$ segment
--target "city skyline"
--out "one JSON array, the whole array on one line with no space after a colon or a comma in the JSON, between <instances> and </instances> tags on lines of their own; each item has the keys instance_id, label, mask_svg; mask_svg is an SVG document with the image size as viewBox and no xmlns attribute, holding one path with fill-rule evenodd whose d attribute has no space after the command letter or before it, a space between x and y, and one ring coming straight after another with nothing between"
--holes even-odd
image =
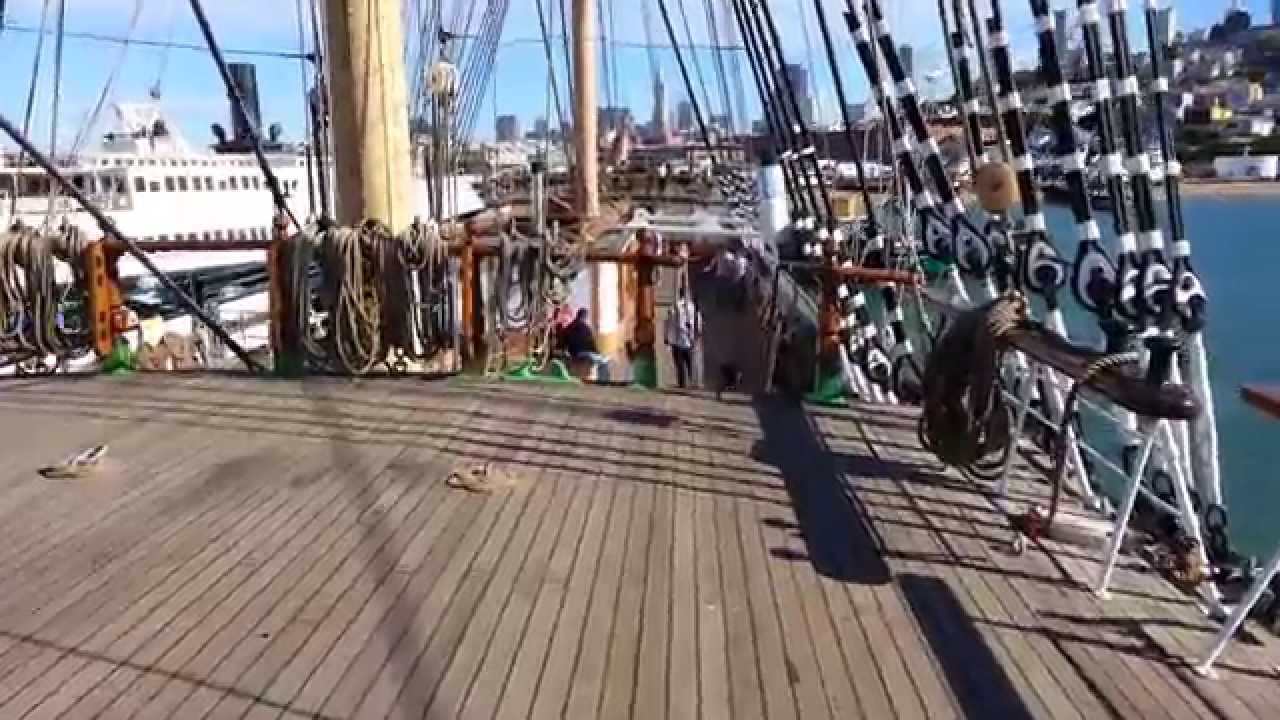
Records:
<instances>
[{"instance_id":1,"label":"city skyline","mask_svg":"<svg viewBox=\"0 0 1280 720\"><path fill-rule=\"evenodd\" d=\"M183 2L144 4L133 34L135 41L184 43L194 49L165 49L136 43L126 50L118 44L69 34L65 46L60 135L66 141L78 135L118 63L108 102L146 100L153 89L159 89L165 111L190 142L210 142L209 124L217 122L229 127L224 90L198 30ZM496 73L481 106L480 136L490 136L498 114L514 114L525 128L548 111L545 49L528 31L539 26L533 2L513 2L495 64ZM617 76L615 104L631 108L635 118L650 117L652 62L671 80L667 92L678 97L687 95L671 49L647 50L643 19L638 6L616 4L619 33L611 39ZM298 51L297 23L292 11L264 13L258 0L222 0L208 4L207 12L221 44L227 49L253 49L277 53ZM250 60L256 64L264 124L281 123L288 138L297 139L305 135L305 89L301 85L298 59L243 55L227 52L230 60ZM0 34L0 50L20 80L0 87L0 111L12 119L23 116L43 0L8 0L6 27ZM914 47L917 74L946 66L934 0L903 0L892 4L889 16L899 42ZM130 20L126 0L75 0L67 21L68 33L89 33L96 37L129 36ZM52 42L46 42L31 134L41 144L49 142ZM840 67L850 101L865 98L867 87L847 33L835 32ZM816 121L834 122L837 114L829 70L816 60L809 74ZM1032 62L1033 24L1023 4L1013 4L1008 19L1019 64ZM807 61L803 30L797 12L778 12L777 17L789 62ZM747 107L736 106L737 81L730 79L731 104L740 129L761 116L749 68L740 62ZM1224 4L1184 2L1176 4L1184 28L1205 27L1223 17ZM711 106L702 109L704 116L730 114L714 81L707 83ZM1252 0L1246 5L1257 23L1268 18L1278 0ZM686 63L696 59L705 69L715 67L714 52L685 50ZM564 58L555 56L562 97L565 87ZM837 10L843 3L828 2L828 17L839 30ZM691 16L694 34L705 36L705 21ZM813 3L798 3L812 27ZM654 22L649 35L665 41L659 22ZM601 105L605 104L604 80L601 76ZM937 91L950 90L949 76ZM1141 12L1133 12L1131 20L1139 24ZM101 119L96 130L105 131Z\"/></svg>"}]
</instances>

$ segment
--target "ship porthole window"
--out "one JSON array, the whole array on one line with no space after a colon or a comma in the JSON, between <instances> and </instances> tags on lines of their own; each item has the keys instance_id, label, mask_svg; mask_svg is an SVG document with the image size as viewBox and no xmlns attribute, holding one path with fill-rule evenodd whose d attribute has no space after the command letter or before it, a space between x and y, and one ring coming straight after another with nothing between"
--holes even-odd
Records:
<instances>
[{"instance_id":1,"label":"ship porthole window","mask_svg":"<svg viewBox=\"0 0 1280 720\"><path fill-rule=\"evenodd\" d=\"M134 177L134 188L135 192L141 193L146 191L146 184L145 180L141 177Z\"/></svg>"}]
</instances>

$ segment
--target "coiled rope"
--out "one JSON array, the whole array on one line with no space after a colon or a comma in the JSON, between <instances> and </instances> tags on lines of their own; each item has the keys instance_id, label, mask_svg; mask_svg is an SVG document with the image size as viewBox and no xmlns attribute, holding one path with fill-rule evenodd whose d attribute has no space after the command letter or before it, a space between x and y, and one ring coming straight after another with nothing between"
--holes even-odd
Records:
<instances>
[{"instance_id":1,"label":"coiled rope","mask_svg":"<svg viewBox=\"0 0 1280 720\"><path fill-rule=\"evenodd\" d=\"M77 322L64 311L69 301L84 302L82 297L71 297L76 288L85 288L85 274L82 256L89 243L87 237L76 226L65 226L52 235L25 227L16 227L0 235L0 351L7 353L25 351L41 356L64 356L84 348L88 339L82 318ZM57 259L70 266L75 280L61 292L57 280Z\"/></svg>"},{"instance_id":2,"label":"coiled rope","mask_svg":"<svg viewBox=\"0 0 1280 720\"><path fill-rule=\"evenodd\" d=\"M922 380L923 400L918 430L921 446L932 452L944 463L985 477L993 457L1001 459L1010 451L1010 417L999 388L1000 372L1010 333L1029 322L1029 310L1026 298L1016 291L1010 291L987 304L961 314L954 319L929 354Z\"/></svg>"}]
</instances>

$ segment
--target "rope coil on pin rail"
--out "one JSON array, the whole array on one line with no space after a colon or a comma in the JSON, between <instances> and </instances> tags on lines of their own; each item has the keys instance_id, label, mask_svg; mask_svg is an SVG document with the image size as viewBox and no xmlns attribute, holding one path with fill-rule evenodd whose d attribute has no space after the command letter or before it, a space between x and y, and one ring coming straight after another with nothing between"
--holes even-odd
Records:
<instances>
[{"instance_id":1,"label":"rope coil on pin rail","mask_svg":"<svg viewBox=\"0 0 1280 720\"><path fill-rule=\"evenodd\" d=\"M61 357L87 349L89 339L83 290L87 285L83 255L90 241L77 226L65 225L56 232L47 233L23 226L15 226L0 235L0 352L33 352L42 358L51 355ZM58 288L56 260L71 266L73 278L64 291ZM76 303L81 308L79 313L68 312Z\"/></svg>"}]
</instances>

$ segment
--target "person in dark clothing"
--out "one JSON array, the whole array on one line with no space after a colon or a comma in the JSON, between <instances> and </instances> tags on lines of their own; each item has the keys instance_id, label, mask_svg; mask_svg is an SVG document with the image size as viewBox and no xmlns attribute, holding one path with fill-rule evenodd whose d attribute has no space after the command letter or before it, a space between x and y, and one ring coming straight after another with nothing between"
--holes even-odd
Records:
<instances>
[{"instance_id":1,"label":"person in dark clothing","mask_svg":"<svg viewBox=\"0 0 1280 720\"><path fill-rule=\"evenodd\" d=\"M577 360L588 360L595 366L598 382L608 383L610 379L608 359L599 353L594 332L588 321L588 312L586 308L580 308L573 321L566 326L561 333L560 344L565 353L571 358Z\"/></svg>"}]
</instances>

